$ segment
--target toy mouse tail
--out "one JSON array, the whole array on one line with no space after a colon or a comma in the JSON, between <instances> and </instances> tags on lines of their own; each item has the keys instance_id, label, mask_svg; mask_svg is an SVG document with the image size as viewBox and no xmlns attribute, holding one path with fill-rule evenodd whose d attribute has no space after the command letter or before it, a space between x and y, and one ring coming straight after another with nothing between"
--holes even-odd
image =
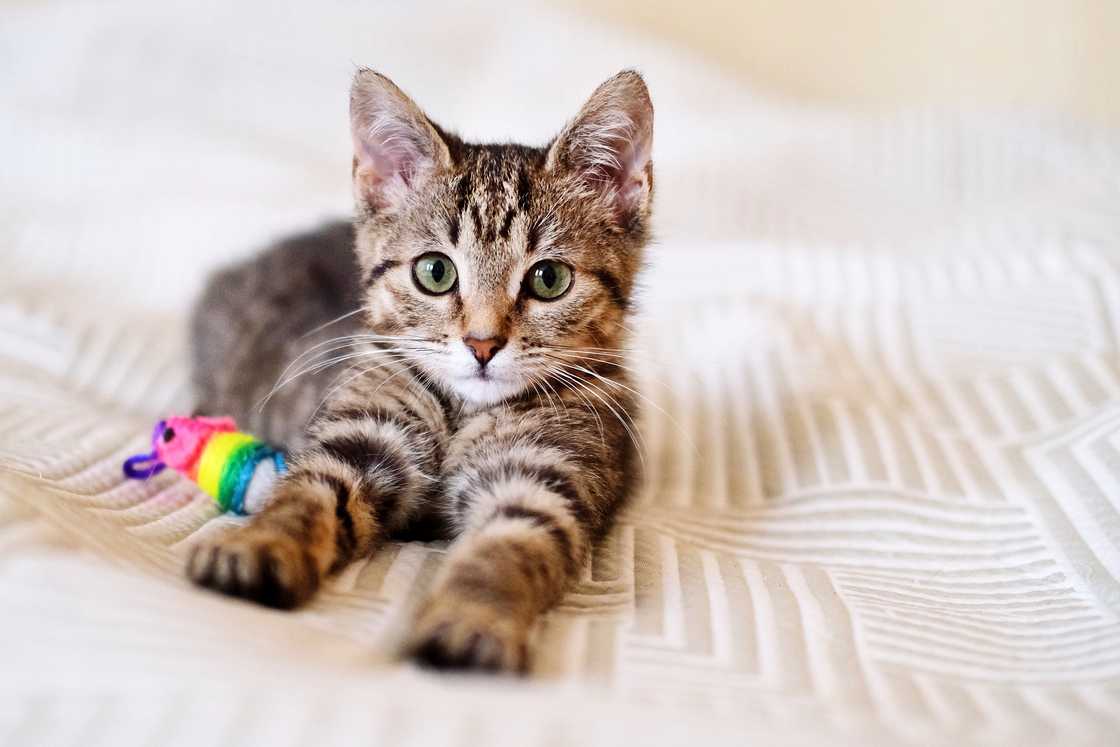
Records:
<instances>
[{"instance_id":1,"label":"toy mouse tail","mask_svg":"<svg viewBox=\"0 0 1120 747\"><path fill-rule=\"evenodd\" d=\"M135 455L127 459L123 465L123 471L126 478L133 479L147 479L159 473L165 469L166 465L158 459L157 455L154 451L149 453Z\"/></svg>"},{"instance_id":2,"label":"toy mouse tail","mask_svg":"<svg viewBox=\"0 0 1120 747\"><path fill-rule=\"evenodd\" d=\"M151 438L152 451L144 454L138 454L128 458L123 465L123 471L126 478L131 479L147 479L161 472L167 466L158 458L157 445L166 425L166 420L160 420L154 427Z\"/></svg>"}]
</instances>

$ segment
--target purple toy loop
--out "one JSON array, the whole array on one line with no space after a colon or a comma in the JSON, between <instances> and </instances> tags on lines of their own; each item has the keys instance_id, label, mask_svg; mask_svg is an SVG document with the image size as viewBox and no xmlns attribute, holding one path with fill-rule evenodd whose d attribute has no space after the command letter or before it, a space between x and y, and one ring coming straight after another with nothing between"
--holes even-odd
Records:
<instances>
[{"instance_id":1,"label":"purple toy loop","mask_svg":"<svg viewBox=\"0 0 1120 747\"><path fill-rule=\"evenodd\" d=\"M151 441L152 445L152 451L144 454L138 454L128 458L123 465L123 472L127 479L147 479L163 471L166 466L158 457L156 446L165 428L166 421L160 420L153 430Z\"/></svg>"},{"instance_id":2,"label":"purple toy loop","mask_svg":"<svg viewBox=\"0 0 1120 747\"><path fill-rule=\"evenodd\" d=\"M152 477L165 469L166 465L157 460L156 453L152 453L135 455L129 458L124 462L123 471L126 477L130 479L146 479Z\"/></svg>"}]
</instances>

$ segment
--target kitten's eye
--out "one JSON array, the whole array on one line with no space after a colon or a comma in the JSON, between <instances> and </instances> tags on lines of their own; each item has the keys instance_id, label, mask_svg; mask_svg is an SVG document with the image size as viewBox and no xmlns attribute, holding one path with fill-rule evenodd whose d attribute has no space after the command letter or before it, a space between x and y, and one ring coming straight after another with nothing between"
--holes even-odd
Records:
<instances>
[{"instance_id":1,"label":"kitten's eye","mask_svg":"<svg viewBox=\"0 0 1120 747\"><path fill-rule=\"evenodd\" d=\"M437 295L446 293L454 288L457 280L457 272L455 266L449 257L440 253L427 253L418 258L413 264L413 276L415 282L421 290L427 293Z\"/></svg>"},{"instance_id":2,"label":"kitten's eye","mask_svg":"<svg viewBox=\"0 0 1120 747\"><path fill-rule=\"evenodd\" d=\"M544 260L531 267L526 277L526 287L532 295L541 300L554 300L560 297L570 288L572 281L572 269L567 265L558 261Z\"/></svg>"}]
</instances>

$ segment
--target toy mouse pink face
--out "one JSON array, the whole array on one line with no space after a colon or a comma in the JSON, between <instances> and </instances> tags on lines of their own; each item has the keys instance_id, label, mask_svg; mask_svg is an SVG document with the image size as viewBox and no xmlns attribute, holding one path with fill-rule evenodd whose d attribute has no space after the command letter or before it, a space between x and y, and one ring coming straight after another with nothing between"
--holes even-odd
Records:
<instances>
[{"instance_id":1,"label":"toy mouse pink face","mask_svg":"<svg viewBox=\"0 0 1120 747\"><path fill-rule=\"evenodd\" d=\"M198 457L202 448L213 434L219 432L233 431L237 428L231 418L192 417L173 417L161 422L162 430L157 427L157 433L153 435L153 446L159 461L179 471L188 470Z\"/></svg>"},{"instance_id":2,"label":"toy mouse pink face","mask_svg":"<svg viewBox=\"0 0 1120 747\"><path fill-rule=\"evenodd\" d=\"M168 466L185 474L190 474L204 446L212 435L221 432L237 431L234 420L227 417L220 418L202 417L172 417L158 422L153 430L151 442L152 452L134 455L125 460L122 468L126 479L148 479L158 474Z\"/></svg>"}]
</instances>

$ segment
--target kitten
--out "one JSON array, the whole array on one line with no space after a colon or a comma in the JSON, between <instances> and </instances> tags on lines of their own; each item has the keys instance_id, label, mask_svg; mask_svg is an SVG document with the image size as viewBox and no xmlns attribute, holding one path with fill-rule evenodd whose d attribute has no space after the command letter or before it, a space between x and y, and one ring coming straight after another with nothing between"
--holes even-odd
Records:
<instances>
[{"instance_id":1,"label":"kitten","mask_svg":"<svg viewBox=\"0 0 1120 747\"><path fill-rule=\"evenodd\" d=\"M635 279L648 233L652 191L652 105L641 76L628 70L603 83L556 139L546 147L467 144L433 124L387 77L362 69L353 80L350 99L356 214L352 226L337 224L289 241L213 280L195 314L194 376L202 412L235 415L245 428L293 449L289 472L277 483L271 503L244 526L194 547L186 572L196 584L275 607L290 608L308 601L326 576L375 551L387 539L435 525L456 539L406 642L406 652L429 667L521 672L528 666L527 640L534 623L576 579L638 477L634 439L635 400L624 354ZM327 360L316 368L314 350L283 375L295 354L316 345ZM256 405L281 376L287 381L260 413ZM335 360L351 364L340 375Z\"/></svg>"}]
</instances>

